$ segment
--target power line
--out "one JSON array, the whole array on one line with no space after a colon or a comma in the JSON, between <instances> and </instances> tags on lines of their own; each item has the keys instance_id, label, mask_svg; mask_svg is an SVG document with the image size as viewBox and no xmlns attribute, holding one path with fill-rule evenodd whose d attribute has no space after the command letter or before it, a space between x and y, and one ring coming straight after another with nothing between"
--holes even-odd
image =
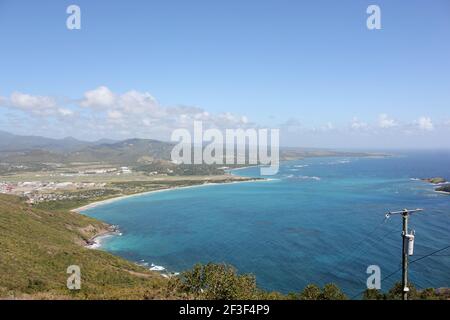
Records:
<instances>
[{"instance_id":1,"label":"power line","mask_svg":"<svg viewBox=\"0 0 450 320\"><path fill-rule=\"evenodd\" d=\"M433 255L436 253L440 252L448 248L450 248L450 245L447 246L441 249L435 251L429 254L423 256L423 257L410 261L410 265L411 264L418 261ZM399 268L387 276L382 279L381 281L387 280L389 278L395 274L403 268L401 267L399 267Z\"/></svg>"},{"instance_id":2,"label":"power line","mask_svg":"<svg viewBox=\"0 0 450 320\"><path fill-rule=\"evenodd\" d=\"M445 250L449 248L450 248L450 245L447 246L441 249L435 251L429 254L423 256L417 259L413 260L410 262L411 264L415 262L419 261L430 256L434 255L434 254Z\"/></svg>"},{"instance_id":3,"label":"power line","mask_svg":"<svg viewBox=\"0 0 450 320\"><path fill-rule=\"evenodd\" d=\"M369 233L366 233L364 237L359 240L352 243L349 247L353 247L353 248L350 252L344 253L340 253L339 256L343 256L342 260L339 262L343 263L345 262L347 263L351 262L364 252L364 250L360 251L362 252L357 252L364 247L362 246L368 242L366 240L370 238L381 226L385 225L385 224L388 219L388 217L384 217L381 222L374 227ZM328 275L323 275L317 282L319 283L323 281L327 276ZM389 233L391 232L393 231L389 231Z\"/></svg>"},{"instance_id":4,"label":"power line","mask_svg":"<svg viewBox=\"0 0 450 320\"><path fill-rule=\"evenodd\" d=\"M343 256L342 260L340 261L341 265L341 269L345 267L343 265L344 263L348 264L354 261L364 253L368 251L371 248L364 248L364 246L368 244L367 240L372 238L372 237L378 230L382 231L381 227L386 225L388 218L386 215L379 224L378 224L369 232L362 238L360 240L356 241L349 245L350 249L345 253L340 253L339 256ZM381 235L377 236L371 240L377 240L381 241L381 242L385 240L387 235L392 234L398 232L397 230L390 229ZM325 274L316 282L320 284L328 275ZM342 270L345 272L348 270Z\"/></svg>"},{"instance_id":5,"label":"power line","mask_svg":"<svg viewBox=\"0 0 450 320\"><path fill-rule=\"evenodd\" d=\"M444 254L442 255L432 255L435 257L450 257L450 254ZM415 255L419 257L424 257L424 255Z\"/></svg>"}]
</instances>

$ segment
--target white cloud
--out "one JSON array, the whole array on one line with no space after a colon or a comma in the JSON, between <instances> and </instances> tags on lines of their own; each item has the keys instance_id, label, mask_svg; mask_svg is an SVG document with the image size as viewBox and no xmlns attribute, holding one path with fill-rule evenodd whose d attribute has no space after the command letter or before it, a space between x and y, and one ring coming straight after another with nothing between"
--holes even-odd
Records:
<instances>
[{"instance_id":1,"label":"white cloud","mask_svg":"<svg viewBox=\"0 0 450 320\"><path fill-rule=\"evenodd\" d=\"M38 121L42 121L42 117L54 117L58 119L69 117L74 115L74 113L71 109L60 107L55 97L46 96L32 95L16 91L11 94L9 98L4 97L0 97L0 107L4 107L13 110L21 110L21 111L34 116L38 116L40 120Z\"/></svg>"},{"instance_id":2,"label":"white cloud","mask_svg":"<svg viewBox=\"0 0 450 320\"><path fill-rule=\"evenodd\" d=\"M150 127L152 124L152 120L147 118L143 118L145 119L142 119L142 123L146 126Z\"/></svg>"},{"instance_id":3,"label":"white cloud","mask_svg":"<svg viewBox=\"0 0 450 320\"><path fill-rule=\"evenodd\" d=\"M132 132L137 136L146 135L150 137L168 139L172 131L177 128L184 128L191 129L194 120L202 120L205 128L215 127L216 128L226 128L247 127L253 125L245 115L238 115L227 112L218 114L212 114L201 108L192 106L182 106L169 107L161 106L155 98L150 93L133 90L123 93L115 93L105 86L84 93L84 99L80 101L80 106L84 107L84 113L89 114L88 118L92 127L107 131L121 132L125 129Z\"/></svg>"},{"instance_id":4,"label":"white cloud","mask_svg":"<svg viewBox=\"0 0 450 320\"><path fill-rule=\"evenodd\" d=\"M31 115L39 117L39 121L42 121L42 117L54 117L58 119L70 117L74 115L74 113L71 109L60 107L56 99L56 98L48 96L42 96L27 94L20 92L16 91L11 94L9 98L0 97L0 106L2 106L14 110L20 110Z\"/></svg>"},{"instance_id":5,"label":"white cloud","mask_svg":"<svg viewBox=\"0 0 450 320\"><path fill-rule=\"evenodd\" d=\"M30 112L37 115L49 115L54 114L57 110L57 104L56 100L52 97L44 96L38 96L26 94L19 92L13 92L10 97L9 102L5 102L11 107L20 109L24 111Z\"/></svg>"},{"instance_id":6,"label":"white cloud","mask_svg":"<svg viewBox=\"0 0 450 320\"><path fill-rule=\"evenodd\" d=\"M333 130L335 129L334 125L330 122L328 122L323 126L322 125L321 130L324 131L328 131Z\"/></svg>"},{"instance_id":7,"label":"white cloud","mask_svg":"<svg viewBox=\"0 0 450 320\"><path fill-rule=\"evenodd\" d=\"M142 93L135 90L131 90L123 94L115 94L110 89L105 86L101 86L95 89L85 92L84 97L80 104L83 107L88 107L93 109L100 108L110 110L112 109L119 110L125 114L132 114L139 115L151 113L154 116L162 116L166 114L166 111L161 107L153 96L147 92ZM111 117L117 116L118 112L112 112Z\"/></svg>"},{"instance_id":8,"label":"white cloud","mask_svg":"<svg viewBox=\"0 0 450 320\"><path fill-rule=\"evenodd\" d=\"M83 107L94 107L105 108L113 106L116 102L116 97L114 93L108 88L104 86L101 86L93 90L85 92L84 98L80 104Z\"/></svg>"},{"instance_id":9,"label":"white cloud","mask_svg":"<svg viewBox=\"0 0 450 320\"><path fill-rule=\"evenodd\" d=\"M226 113L221 113L216 117L210 117L208 118L214 122L216 126L221 127L228 126L232 126L230 127L248 124L248 118L233 114L229 112L224 112Z\"/></svg>"},{"instance_id":10,"label":"white cloud","mask_svg":"<svg viewBox=\"0 0 450 320\"><path fill-rule=\"evenodd\" d=\"M355 130L359 130L368 128L368 124L359 120L357 117L354 117L350 125L351 129Z\"/></svg>"},{"instance_id":11,"label":"white cloud","mask_svg":"<svg viewBox=\"0 0 450 320\"><path fill-rule=\"evenodd\" d=\"M378 124L380 128L390 128L395 127L399 124L394 120L395 119L389 118L387 114L380 114Z\"/></svg>"},{"instance_id":12,"label":"white cloud","mask_svg":"<svg viewBox=\"0 0 450 320\"><path fill-rule=\"evenodd\" d=\"M72 110L64 108L60 108L59 107L58 112L61 116L66 116L64 117L71 116L75 113Z\"/></svg>"},{"instance_id":13,"label":"white cloud","mask_svg":"<svg viewBox=\"0 0 450 320\"><path fill-rule=\"evenodd\" d=\"M149 113L158 114L162 111L155 98L150 94L146 92L144 94L134 90L131 90L120 96L118 100L117 107L123 110L128 113L133 113L138 114Z\"/></svg>"},{"instance_id":14,"label":"white cloud","mask_svg":"<svg viewBox=\"0 0 450 320\"><path fill-rule=\"evenodd\" d=\"M427 117L420 117L416 122L416 123L419 128L420 129L426 131L430 131L434 130L434 126L432 121L431 118Z\"/></svg>"},{"instance_id":15,"label":"white cloud","mask_svg":"<svg viewBox=\"0 0 450 320\"><path fill-rule=\"evenodd\" d=\"M120 111L114 110L110 110L112 111L108 111L107 115L109 119L116 120L122 119L123 115Z\"/></svg>"},{"instance_id":16,"label":"white cloud","mask_svg":"<svg viewBox=\"0 0 450 320\"><path fill-rule=\"evenodd\" d=\"M198 120L203 121L204 128L216 128L220 129L233 128L248 128L258 126L250 121L246 115L227 112L213 114L200 107L179 105L170 107L160 105L150 93L131 90L124 93L115 93L104 85L84 93L83 98L60 100L50 96L33 95L20 92L14 92L8 97L0 97L0 107L5 107L12 110L19 110L33 117L26 120L38 123L42 123L43 117L47 120L46 125L53 128L48 132L60 132L67 131L67 135L77 135L87 131L86 136L118 138L143 137L168 140L172 131L178 128L192 129L193 121ZM413 132L419 129L425 131L440 130L445 125L450 126L450 121L443 121L435 125L430 117L424 116L412 122L403 123L383 113L374 122L369 124L354 117L348 126L334 124L325 120L323 125L316 128L310 128L293 117L278 126L289 135L296 136L300 133L310 134L312 138L316 134L334 139L340 135L344 136L350 132L364 132L366 138L371 134L378 136L384 132L376 128L386 129L395 127L399 129L397 133L407 137L409 132ZM11 112L11 116L16 115L22 117L20 112Z\"/></svg>"}]
</instances>

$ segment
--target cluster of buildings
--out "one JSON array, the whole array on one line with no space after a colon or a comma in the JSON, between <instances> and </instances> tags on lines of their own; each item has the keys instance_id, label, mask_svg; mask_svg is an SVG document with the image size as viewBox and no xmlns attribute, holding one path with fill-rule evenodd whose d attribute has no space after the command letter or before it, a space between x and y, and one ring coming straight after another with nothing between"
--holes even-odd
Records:
<instances>
[{"instance_id":1,"label":"cluster of buildings","mask_svg":"<svg viewBox=\"0 0 450 320\"><path fill-rule=\"evenodd\" d=\"M15 188L13 184L8 183L4 182L0 182L0 193L11 193L14 188Z\"/></svg>"},{"instance_id":2,"label":"cluster of buildings","mask_svg":"<svg viewBox=\"0 0 450 320\"><path fill-rule=\"evenodd\" d=\"M0 182L0 192L3 193L25 192L40 191L68 190L90 189L93 188L101 188L105 186L105 183L83 182L51 182L33 181L28 182L19 182L15 183L9 182Z\"/></svg>"},{"instance_id":3,"label":"cluster of buildings","mask_svg":"<svg viewBox=\"0 0 450 320\"><path fill-rule=\"evenodd\" d=\"M53 182L32 181L28 182L19 182L15 183L7 182L0 182L0 193L9 194L26 197L29 203L35 203L47 201L75 199L83 198L83 196L87 198L100 195L103 193L102 189L105 187L106 183L78 182ZM90 191L85 194L76 193L73 191L84 191Z\"/></svg>"},{"instance_id":4,"label":"cluster of buildings","mask_svg":"<svg viewBox=\"0 0 450 320\"><path fill-rule=\"evenodd\" d=\"M43 202L56 201L67 200L71 200L90 199L95 197L99 197L104 195L104 189L97 189L95 190L89 190L83 193L35 193L37 192L28 193L24 195L27 199L27 203L31 204L35 204Z\"/></svg>"},{"instance_id":5,"label":"cluster of buildings","mask_svg":"<svg viewBox=\"0 0 450 320\"><path fill-rule=\"evenodd\" d=\"M102 196L106 189L106 183L86 182L55 182L37 181L15 182L0 181L0 193L21 196L27 198L29 203L33 204L41 202L63 200L81 199ZM115 168L92 168L80 171L50 174L50 177L56 176L63 177L68 177L92 175L114 175L131 174L132 170L128 167L122 166ZM37 173L36 177L41 176ZM42 179L48 179L48 174L47 177Z\"/></svg>"}]
</instances>

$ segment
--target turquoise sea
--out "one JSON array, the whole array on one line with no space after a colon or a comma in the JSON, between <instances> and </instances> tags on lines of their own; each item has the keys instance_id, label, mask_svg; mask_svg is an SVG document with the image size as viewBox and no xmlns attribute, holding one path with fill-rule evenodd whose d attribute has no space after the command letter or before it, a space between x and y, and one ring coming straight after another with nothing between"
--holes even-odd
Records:
<instances>
[{"instance_id":1,"label":"turquoise sea","mask_svg":"<svg viewBox=\"0 0 450 320\"><path fill-rule=\"evenodd\" d=\"M283 163L278 174L269 181L213 185L168 191L125 199L86 210L85 214L119 226L123 235L109 237L103 240L102 249L149 267L163 267L170 272L181 272L200 262L225 262L233 265L242 273L256 274L258 285L262 288L284 292L297 292L310 283L322 284L334 282L351 296L365 289L368 265L380 265L382 278L399 269L401 261L401 216L393 216L385 221L385 212L407 208L425 208L424 212L413 215L409 226L416 231L415 254L413 260L450 244L450 195L434 193L434 186L416 179L438 176L450 179L450 151L428 151L424 152L397 152L395 156L380 158L313 158ZM418 288L431 287L450 287L450 249L410 264L410 279ZM259 168L235 170L232 174L259 177ZM401 271L382 283L382 290L388 290L395 281L400 281Z\"/></svg>"}]
</instances>

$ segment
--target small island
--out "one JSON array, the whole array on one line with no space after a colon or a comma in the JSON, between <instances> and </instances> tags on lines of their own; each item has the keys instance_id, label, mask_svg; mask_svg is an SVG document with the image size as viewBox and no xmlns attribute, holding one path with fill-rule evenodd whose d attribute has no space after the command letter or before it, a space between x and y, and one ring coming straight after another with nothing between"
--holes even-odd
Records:
<instances>
[{"instance_id":1,"label":"small island","mask_svg":"<svg viewBox=\"0 0 450 320\"><path fill-rule=\"evenodd\" d=\"M441 177L435 177L431 178L425 178L420 180L434 184L440 184L448 182L446 181L447 180Z\"/></svg>"},{"instance_id":2,"label":"small island","mask_svg":"<svg viewBox=\"0 0 450 320\"><path fill-rule=\"evenodd\" d=\"M424 178L419 180L421 180L435 185L439 185L439 187L435 188L435 191L441 193L450 194L450 183L445 179L441 177L435 177L431 178Z\"/></svg>"},{"instance_id":3,"label":"small island","mask_svg":"<svg viewBox=\"0 0 450 320\"><path fill-rule=\"evenodd\" d=\"M435 189L435 191L442 193L450 194L450 184L446 184L446 185L441 186Z\"/></svg>"}]
</instances>

